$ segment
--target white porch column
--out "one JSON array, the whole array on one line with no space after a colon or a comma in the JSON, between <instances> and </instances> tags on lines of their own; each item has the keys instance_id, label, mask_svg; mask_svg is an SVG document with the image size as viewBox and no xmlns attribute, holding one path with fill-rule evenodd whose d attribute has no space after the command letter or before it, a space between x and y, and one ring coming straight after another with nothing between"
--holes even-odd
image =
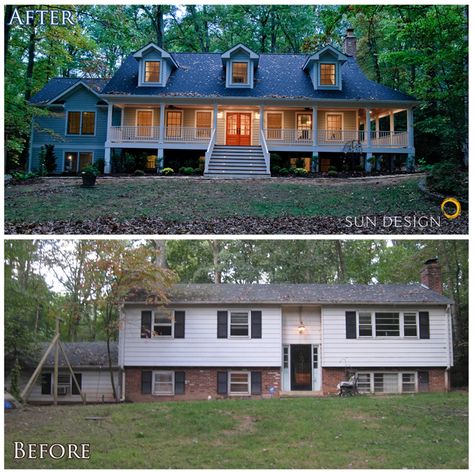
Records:
<instances>
[{"instance_id":1,"label":"white porch column","mask_svg":"<svg viewBox=\"0 0 474 474\"><path fill-rule=\"evenodd\" d=\"M366 141L368 150L370 151L371 145L371 126L370 113L370 109L366 108L365 130L366 132Z\"/></svg>"},{"instance_id":2,"label":"white porch column","mask_svg":"<svg viewBox=\"0 0 474 474\"><path fill-rule=\"evenodd\" d=\"M394 123L394 114L392 110L389 115L390 123L390 130L392 136L395 128Z\"/></svg>"},{"instance_id":3,"label":"white porch column","mask_svg":"<svg viewBox=\"0 0 474 474\"><path fill-rule=\"evenodd\" d=\"M104 162L104 174L110 174L111 170L111 153L110 142L112 122L113 106L110 102L108 105L107 118L107 135L105 147Z\"/></svg>"},{"instance_id":4,"label":"white porch column","mask_svg":"<svg viewBox=\"0 0 474 474\"><path fill-rule=\"evenodd\" d=\"M165 104L161 103L160 104L160 116L159 135L159 142L160 144L164 143L164 139L165 121Z\"/></svg>"},{"instance_id":5,"label":"white porch column","mask_svg":"<svg viewBox=\"0 0 474 474\"><path fill-rule=\"evenodd\" d=\"M311 172L315 173L319 172L319 158L317 146L318 144L318 107L313 105L312 110L312 141L313 145L311 165Z\"/></svg>"},{"instance_id":6,"label":"white porch column","mask_svg":"<svg viewBox=\"0 0 474 474\"><path fill-rule=\"evenodd\" d=\"M214 104L213 113L213 129L216 130L217 130L217 121L218 109L218 105L216 104Z\"/></svg>"},{"instance_id":7,"label":"white porch column","mask_svg":"<svg viewBox=\"0 0 474 474\"><path fill-rule=\"evenodd\" d=\"M380 128L380 124L379 117L380 116L376 115L375 120L375 125L376 135L375 133L376 138L379 138L380 134L379 135Z\"/></svg>"},{"instance_id":8,"label":"white porch column","mask_svg":"<svg viewBox=\"0 0 474 474\"><path fill-rule=\"evenodd\" d=\"M262 105L259 106L260 122L260 130L263 131L264 131L264 106Z\"/></svg>"}]
</instances>

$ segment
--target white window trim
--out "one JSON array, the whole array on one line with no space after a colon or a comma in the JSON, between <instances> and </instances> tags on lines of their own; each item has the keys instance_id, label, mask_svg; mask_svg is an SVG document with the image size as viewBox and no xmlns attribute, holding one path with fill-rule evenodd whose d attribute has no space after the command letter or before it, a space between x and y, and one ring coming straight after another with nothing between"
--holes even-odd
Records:
<instances>
[{"instance_id":1,"label":"white window trim","mask_svg":"<svg viewBox=\"0 0 474 474\"><path fill-rule=\"evenodd\" d=\"M160 59L149 59L147 60L143 60L141 71L140 85L145 86L161 86L163 81L163 61ZM149 62L159 62L160 64L160 78L159 82L155 82L145 81L145 77L146 63Z\"/></svg>"},{"instance_id":2,"label":"white window trim","mask_svg":"<svg viewBox=\"0 0 474 474\"><path fill-rule=\"evenodd\" d=\"M151 327L152 338L163 339L174 339L174 335L175 317L175 310L171 311L171 335L156 335L154 334L154 330L155 322L154 324L155 318L155 314L159 312L157 311L152 311L152 329Z\"/></svg>"},{"instance_id":3,"label":"white window trim","mask_svg":"<svg viewBox=\"0 0 474 474\"><path fill-rule=\"evenodd\" d=\"M247 396L251 395L251 375L250 371L229 371L228 374L228 392L229 396ZM231 376L234 374L247 374L248 381L247 382L248 389L247 392L232 392L231 389Z\"/></svg>"},{"instance_id":4,"label":"white window trim","mask_svg":"<svg viewBox=\"0 0 474 474\"><path fill-rule=\"evenodd\" d=\"M91 137L96 137L97 117L97 110L68 110L66 113L65 136L76 137L85 137L83 138ZM83 134L82 132L83 112L90 113L94 113L94 134ZM80 133L76 134L68 133L69 113L80 113Z\"/></svg>"},{"instance_id":5,"label":"white window trim","mask_svg":"<svg viewBox=\"0 0 474 474\"><path fill-rule=\"evenodd\" d=\"M167 396L174 395L175 393L175 371L156 370L152 372L152 395L157 396ZM163 393L155 392L155 374L171 374L171 380L172 388L171 392Z\"/></svg>"},{"instance_id":6,"label":"white window trim","mask_svg":"<svg viewBox=\"0 0 474 474\"><path fill-rule=\"evenodd\" d=\"M344 125L345 127L344 120L344 112L335 111L337 112L330 111L326 111L325 114L324 124L326 132L326 137L325 137L327 141L338 142L345 141L344 138L344 129L345 131ZM337 133L340 132L341 134L341 139L337 139L337 138L334 139L330 138L329 133L330 131L328 125L328 116L331 115L336 115L341 116L341 130L339 131L335 130L333 131Z\"/></svg>"},{"instance_id":7,"label":"white window trim","mask_svg":"<svg viewBox=\"0 0 474 474\"><path fill-rule=\"evenodd\" d=\"M213 125L214 113L212 109L196 109L194 113L194 122L195 134L195 138L200 138L198 135L197 131L198 127L197 122L197 114L202 112L209 113L211 114L210 127L210 134L212 134Z\"/></svg>"},{"instance_id":8,"label":"white window trim","mask_svg":"<svg viewBox=\"0 0 474 474\"><path fill-rule=\"evenodd\" d=\"M407 339L412 340L416 340L420 339L419 311L415 310L401 310L397 311L379 310L356 310L356 316L357 338L362 340L371 339L375 339L379 340L383 339L388 340ZM376 336L376 322L375 313L398 313L399 317L400 336ZM372 332L372 336L360 336L359 331L359 313L371 313ZM405 336L404 330L405 332L404 321L405 313L416 313L417 336Z\"/></svg>"},{"instance_id":9,"label":"white window trim","mask_svg":"<svg viewBox=\"0 0 474 474\"><path fill-rule=\"evenodd\" d=\"M281 130L281 133L280 138L271 138L270 140L275 140L283 141L284 139L283 133L284 127L284 115L283 111L273 111L269 110L271 111L265 111L264 121L265 119L264 127L267 133L266 137L268 140L268 131L271 130ZM268 114L280 115L281 119L280 124L280 129L269 129L268 126Z\"/></svg>"},{"instance_id":10,"label":"white window trim","mask_svg":"<svg viewBox=\"0 0 474 474\"><path fill-rule=\"evenodd\" d=\"M229 84L234 87L246 87L250 86L251 73L250 72L251 63L250 60L241 60L235 59L237 60L231 60L230 63L230 69ZM232 79L233 77L233 64L236 63L246 63L247 65L247 81L244 83L234 83Z\"/></svg>"},{"instance_id":11,"label":"white window trim","mask_svg":"<svg viewBox=\"0 0 474 474\"><path fill-rule=\"evenodd\" d=\"M232 309L234 310L228 310L228 338L231 339L250 339L251 337L251 319L250 317L251 311L247 310ZM248 335L231 335L231 314L233 313L247 313L248 333Z\"/></svg>"},{"instance_id":12,"label":"white window trim","mask_svg":"<svg viewBox=\"0 0 474 474\"><path fill-rule=\"evenodd\" d=\"M408 370L403 371L395 370L362 370L355 373L357 377L361 374L369 374L370 386L370 394L382 395L398 393L399 394L407 394L418 393L419 389L418 384L418 371ZM386 374L391 373L396 373L398 376L398 392L375 392L375 388L374 375L376 373ZM414 376L415 391L405 392L403 391L403 374L409 374Z\"/></svg>"},{"instance_id":13,"label":"white window trim","mask_svg":"<svg viewBox=\"0 0 474 474\"><path fill-rule=\"evenodd\" d=\"M339 88L339 79L338 75L339 71L339 64L335 61L322 61L317 63L317 69L318 87L324 88L333 89ZM322 84L321 81L321 65L334 65L335 67L335 84Z\"/></svg>"},{"instance_id":14,"label":"white window trim","mask_svg":"<svg viewBox=\"0 0 474 474\"><path fill-rule=\"evenodd\" d=\"M64 157L63 158L63 173L65 173L66 172L65 167L66 155L70 153L76 153L77 155L77 164L75 172L77 173L79 172L80 162L80 153L91 153L92 157L91 165L95 162L95 152L91 150L69 150L63 152Z\"/></svg>"}]
</instances>

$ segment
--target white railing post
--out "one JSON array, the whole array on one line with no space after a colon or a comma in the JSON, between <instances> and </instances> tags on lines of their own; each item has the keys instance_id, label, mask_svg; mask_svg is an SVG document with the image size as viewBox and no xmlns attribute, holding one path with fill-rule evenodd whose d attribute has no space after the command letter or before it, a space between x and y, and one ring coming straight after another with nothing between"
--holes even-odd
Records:
<instances>
[{"instance_id":1,"label":"white railing post","mask_svg":"<svg viewBox=\"0 0 474 474\"><path fill-rule=\"evenodd\" d=\"M367 147L369 151L371 147L371 128L370 109L368 108L366 108L366 127L365 125L366 133L366 137Z\"/></svg>"},{"instance_id":2,"label":"white railing post","mask_svg":"<svg viewBox=\"0 0 474 474\"><path fill-rule=\"evenodd\" d=\"M390 134L394 139L395 137L395 132L394 119L394 115L393 111L390 111L389 117L390 123Z\"/></svg>"},{"instance_id":3,"label":"white railing post","mask_svg":"<svg viewBox=\"0 0 474 474\"><path fill-rule=\"evenodd\" d=\"M266 168L267 173L270 173L270 155L266 141L265 136L264 130L260 128L260 139L265 162Z\"/></svg>"},{"instance_id":4,"label":"white railing post","mask_svg":"<svg viewBox=\"0 0 474 474\"><path fill-rule=\"evenodd\" d=\"M217 128L214 127L211 132L211 136L208 147L205 154L205 165L204 174L208 173L209 163L213 150L215 143L216 136L217 132Z\"/></svg>"},{"instance_id":5,"label":"white railing post","mask_svg":"<svg viewBox=\"0 0 474 474\"><path fill-rule=\"evenodd\" d=\"M312 110L313 121L312 138L313 146L316 147L318 143L318 107L313 105Z\"/></svg>"},{"instance_id":6,"label":"white railing post","mask_svg":"<svg viewBox=\"0 0 474 474\"><path fill-rule=\"evenodd\" d=\"M260 134L261 136L264 131L264 107L265 106L261 105L259 107L259 114L260 118L259 119L259 124Z\"/></svg>"}]
</instances>

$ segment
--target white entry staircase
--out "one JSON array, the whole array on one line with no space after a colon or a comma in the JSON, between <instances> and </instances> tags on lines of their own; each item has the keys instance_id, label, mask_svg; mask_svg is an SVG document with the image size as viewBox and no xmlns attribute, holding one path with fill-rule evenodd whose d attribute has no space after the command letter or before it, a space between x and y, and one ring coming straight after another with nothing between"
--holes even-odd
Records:
<instances>
[{"instance_id":1,"label":"white entry staircase","mask_svg":"<svg viewBox=\"0 0 474 474\"><path fill-rule=\"evenodd\" d=\"M210 156L207 171L204 177L221 178L262 178L271 177L267 168L263 151L261 146L231 146L215 145Z\"/></svg>"}]
</instances>

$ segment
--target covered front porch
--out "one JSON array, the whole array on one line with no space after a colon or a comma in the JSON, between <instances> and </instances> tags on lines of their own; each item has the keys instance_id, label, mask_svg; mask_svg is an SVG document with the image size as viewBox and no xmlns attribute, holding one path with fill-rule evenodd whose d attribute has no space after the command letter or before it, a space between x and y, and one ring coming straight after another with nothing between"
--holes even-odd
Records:
<instances>
[{"instance_id":1,"label":"covered front porch","mask_svg":"<svg viewBox=\"0 0 474 474\"><path fill-rule=\"evenodd\" d=\"M308 107L286 107L266 105L250 105L208 104L198 105L178 104L148 104L117 103L109 105L108 128L105 157L105 171L110 173L110 149L115 148L134 148L154 150L158 158L157 170L162 168L165 149L200 150L205 151L206 170L215 146L244 147L261 147L268 171L270 170L270 152L306 152L311 154L315 160L317 172L317 157L320 152L346 153L357 152L366 154L367 161L376 153L399 153L414 155L413 134L413 108L361 107L347 107L321 104Z\"/></svg>"}]
</instances>

